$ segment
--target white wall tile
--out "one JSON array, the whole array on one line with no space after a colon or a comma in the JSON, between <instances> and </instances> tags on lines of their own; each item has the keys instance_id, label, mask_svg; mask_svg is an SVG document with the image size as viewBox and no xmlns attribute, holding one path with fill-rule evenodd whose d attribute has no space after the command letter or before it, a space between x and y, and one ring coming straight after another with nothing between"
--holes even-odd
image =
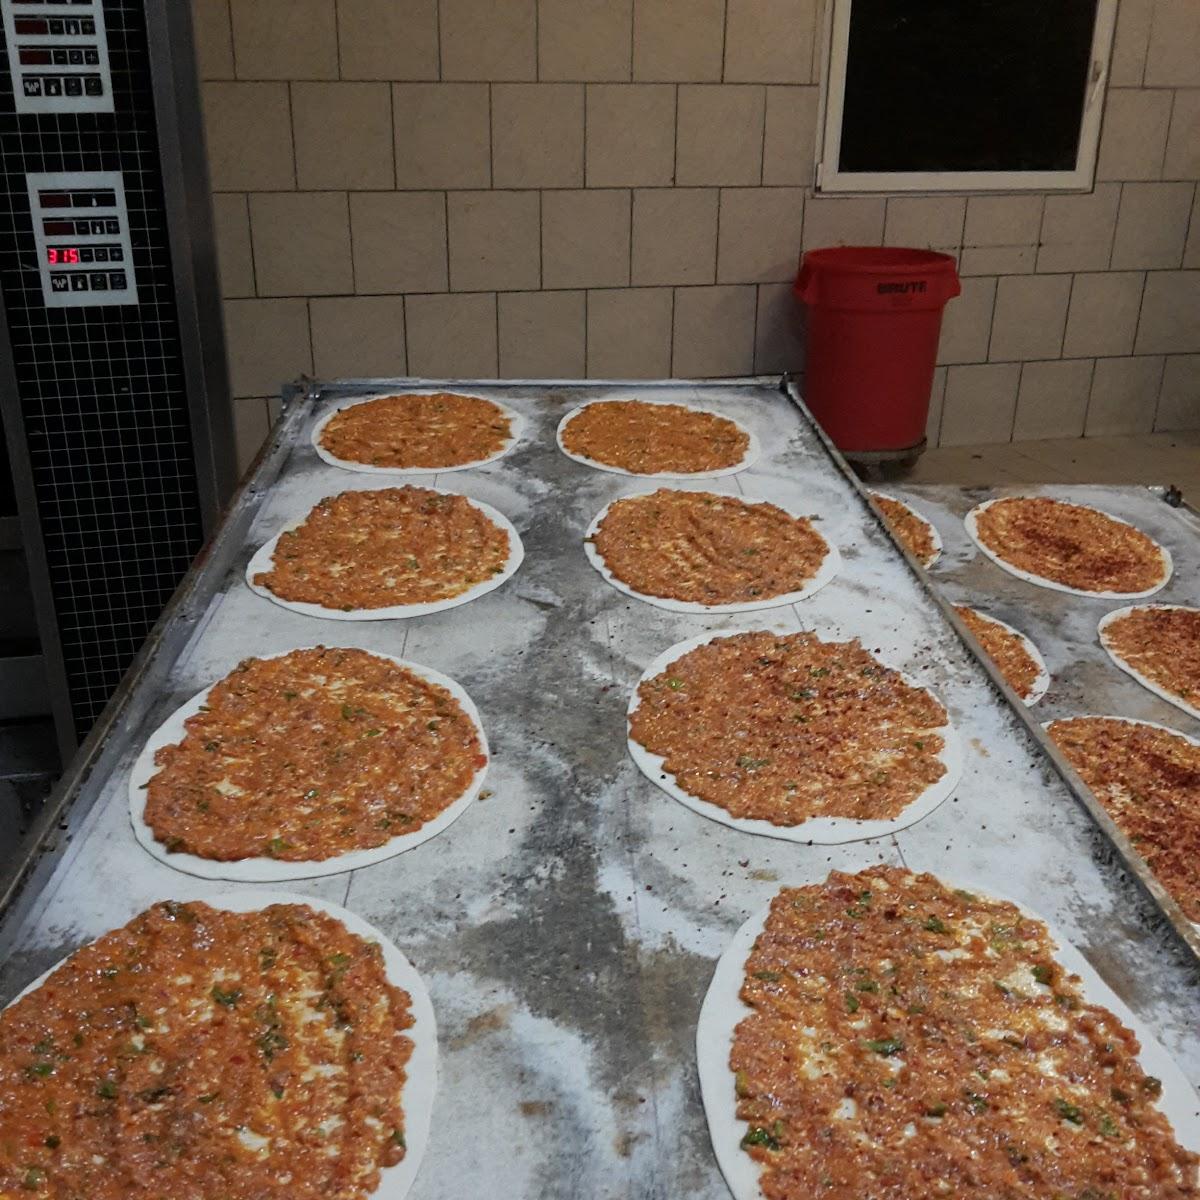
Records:
<instances>
[{"instance_id":1,"label":"white wall tile","mask_svg":"<svg viewBox=\"0 0 1200 1200\"><path fill-rule=\"evenodd\" d=\"M1134 351L1139 354L1172 353L1190 353L1200 349L1200 271L1151 272L1147 275Z\"/></svg>"},{"instance_id":2,"label":"white wall tile","mask_svg":"<svg viewBox=\"0 0 1200 1200\"><path fill-rule=\"evenodd\" d=\"M754 350L754 331L757 291L752 285L676 288L672 358L672 375L682 378L726 377L748 374L753 370Z\"/></svg>"},{"instance_id":3,"label":"white wall tile","mask_svg":"<svg viewBox=\"0 0 1200 1200\"><path fill-rule=\"evenodd\" d=\"M1200 89L1182 89L1175 92L1174 104L1162 173L1164 178L1174 180L1197 179L1200 175Z\"/></svg>"},{"instance_id":4,"label":"white wall tile","mask_svg":"<svg viewBox=\"0 0 1200 1200\"><path fill-rule=\"evenodd\" d=\"M1099 359L1096 363L1085 428L1085 436L1116 436L1150 432L1153 427L1164 363L1162 356Z\"/></svg>"},{"instance_id":5,"label":"white wall tile","mask_svg":"<svg viewBox=\"0 0 1200 1200\"><path fill-rule=\"evenodd\" d=\"M1111 261L1112 270L1178 268L1183 255L1194 188L1192 183L1163 182L1159 183L1128 183L1123 186Z\"/></svg>"},{"instance_id":6,"label":"white wall tile","mask_svg":"<svg viewBox=\"0 0 1200 1200\"><path fill-rule=\"evenodd\" d=\"M995 302L997 282L995 278L980 277L961 280L961 294L948 302L944 310L938 357L938 362L944 364L979 363L987 360Z\"/></svg>"},{"instance_id":7,"label":"white wall tile","mask_svg":"<svg viewBox=\"0 0 1200 1200\"><path fill-rule=\"evenodd\" d=\"M1141 304L1144 279L1143 273L1104 272L1077 274L1072 288L1063 351L1064 358L1076 358L1128 355L1132 352Z\"/></svg>"},{"instance_id":8,"label":"white wall tile","mask_svg":"<svg viewBox=\"0 0 1200 1200\"><path fill-rule=\"evenodd\" d=\"M1005 276L999 280L989 357L993 361L1020 361L1060 357L1072 278L1066 275Z\"/></svg>"},{"instance_id":9,"label":"white wall tile","mask_svg":"<svg viewBox=\"0 0 1200 1200\"><path fill-rule=\"evenodd\" d=\"M1108 92L1105 106L1097 169L1097 180L1150 180L1160 178L1171 115L1172 92L1163 90L1113 89Z\"/></svg>"},{"instance_id":10,"label":"white wall tile","mask_svg":"<svg viewBox=\"0 0 1200 1200\"><path fill-rule=\"evenodd\" d=\"M1022 369L1013 434L1013 441L1076 437L1083 434L1092 380L1093 362L1089 358L1032 362L1025 363Z\"/></svg>"},{"instance_id":11,"label":"white wall tile","mask_svg":"<svg viewBox=\"0 0 1200 1200\"><path fill-rule=\"evenodd\" d=\"M940 445L947 446L1010 441L1016 405L1021 365L1017 363L991 364L952 366L948 368L941 431Z\"/></svg>"},{"instance_id":12,"label":"white wall tile","mask_svg":"<svg viewBox=\"0 0 1200 1200\"><path fill-rule=\"evenodd\" d=\"M755 341L754 372L764 374L802 371L804 363L803 314L789 283L771 283L760 285L758 289Z\"/></svg>"},{"instance_id":13,"label":"white wall tile","mask_svg":"<svg viewBox=\"0 0 1200 1200\"><path fill-rule=\"evenodd\" d=\"M1156 431L1176 431L1200 429L1200 353L1169 356L1166 361L1154 427Z\"/></svg>"},{"instance_id":14,"label":"white wall tile","mask_svg":"<svg viewBox=\"0 0 1200 1200\"><path fill-rule=\"evenodd\" d=\"M1037 262L1038 272L1096 271L1108 268L1121 193L1121 185L1114 183L1099 183L1092 193L1073 195L1053 195L1046 198Z\"/></svg>"},{"instance_id":15,"label":"white wall tile","mask_svg":"<svg viewBox=\"0 0 1200 1200\"><path fill-rule=\"evenodd\" d=\"M1155 0L1147 56L1144 83L1150 87L1177 86L1200 86L1200 5L1194 0Z\"/></svg>"}]
</instances>

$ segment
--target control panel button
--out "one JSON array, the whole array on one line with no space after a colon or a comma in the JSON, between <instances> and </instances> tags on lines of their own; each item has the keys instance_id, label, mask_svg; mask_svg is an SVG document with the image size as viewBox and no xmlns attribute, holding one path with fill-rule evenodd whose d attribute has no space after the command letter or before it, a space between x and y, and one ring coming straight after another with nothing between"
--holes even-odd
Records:
<instances>
[{"instance_id":1,"label":"control panel button","mask_svg":"<svg viewBox=\"0 0 1200 1200\"><path fill-rule=\"evenodd\" d=\"M109 261L109 253L107 247L94 247L94 261L98 263Z\"/></svg>"},{"instance_id":2,"label":"control panel button","mask_svg":"<svg viewBox=\"0 0 1200 1200\"><path fill-rule=\"evenodd\" d=\"M2 41L11 74L15 110L19 113L53 113L114 112L114 108L103 0L0 0L0 23L3 27ZM53 74L41 74L48 68L60 68Z\"/></svg>"},{"instance_id":3,"label":"control panel button","mask_svg":"<svg viewBox=\"0 0 1200 1200\"><path fill-rule=\"evenodd\" d=\"M92 273L90 276L90 286L92 291L108 290L108 277L106 273Z\"/></svg>"},{"instance_id":4,"label":"control panel button","mask_svg":"<svg viewBox=\"0 0 1200 1200\"><path fill-rule=\"evenodd\" d=\"M52 291L56 293L62 293L69 291L70 282L68 274L64 273L54 273L50 276Z\"/></svg>"},{"instance_id":5,"label":"control panel button","mask_svg":"<svg viewBox=\"0 0 1200 1200\"><path fill-rule=\"evenodd\" d=\"M124 259L124 254L122 246L113 246L109 248L109 257L111 262L122 262Z\"/></svg>"},{"instance_id":6,"label":"control panel button","mask_svg":"<svg viewBox=\"0 0 1200 1200\"><path fill-rule=\"evenodd\" d=\"M79 250L79 261L82 263L91 263L96 261L97 250L91 247L81 247Z\"/></svg>"},{"instance_id":7,"label":"control panel button","mask_svg":"<svg viewBox=\"0 0 1200 1200\"><path fill-rule=\"evenodd\" d=\"M111 219L104 222L105 228L99 232L111 234L119 234L121 231L119 220Z\"/></svg>"},{"instance_id":8,"label":"control panel button","mask_svg":"<svg viewBox=\"0 0 1200 1200\"><path fill-rule=\"evenodd\" d=\"M88 278L86 274L80 273L70 274L70 278L71 291L75 292L80 291L84 291L88 289Z\"/></svg>"},{"instance_id":9,"label":"control panel button","mask_svg":"<svg viewBox=\"0 0 1200 1200\"><path fill-rule=\"evenodd\" d=\"M127 286L127 277L125 271L119 271L109 273L109 282L112 290L124 290Z\"/></svg>"}]
</instances>

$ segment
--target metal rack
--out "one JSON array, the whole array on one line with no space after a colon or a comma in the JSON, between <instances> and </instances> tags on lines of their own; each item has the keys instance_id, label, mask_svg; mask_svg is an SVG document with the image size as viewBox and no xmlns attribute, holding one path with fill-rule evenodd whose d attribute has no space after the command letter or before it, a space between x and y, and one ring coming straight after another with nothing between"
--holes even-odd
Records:
<instances>
[{"instance_id":1,"label":"metal rack","mask_svg":"<svg viewBox=\"0 0 1200 1200\"><path fill-rule=\"evenodd\" d=\"M1031 718L967 648L945 602L889 539L860 486L797 401L770 379L715 384L472 384L452 381L368 380L293 389L270 443L72 769L16 870L1 881L0 996L9 997L65 953L159 899L217 897L234 886L187 877L148 857L134 842L127 811L127 771L147 736L176 705L249 655L324 643L389 651L457 678L478 704L493 750L488 790L453 826L424 845L369 869L290 885L290 890L342 902L392 937L426 978L438 1017L442 1050L433 1139L411 1196L420 1200L498 1192L514 1198L560 1195L726 1198L701 1111L694 1069L694 1021L715 960L736 928L780 887L887 860L1021 900L1065 932L1198 1083L1200 1060L1192 1019L1200 978L1194 933L1046 748ZM644 665L668 646L706 629L804 627L839 637L853 636L939 693L965 740L968 763L956 794L926 819L892 837L834 847L800 845L741 833L688 812L644 779L625 753L625 704ZM334 401L377 390L442 384L496 397L530 418L525 442L489 467L420 480L485 500L513 519L527 548L524 566L504 588L432 618L346 625L299 616L251 594L242 576L252 551L323 495L390 482L321 464L309 442L312 426ZM654 485L576 465L556 449L553 430L562 414L585 399L642 395L691 401L731 415L757 432L765 453L747 472L698 486L769 498L816 516L845 559L841 576L798 606L731 616L675 615L611 589L584 559L581 540L591 517L613 498ZM1179 523L1161 531L1184 577L1200 563L1196 531ZM470 1137L446 1136L462 1112L470 1111Z\"/></svg>"}]
</instances>

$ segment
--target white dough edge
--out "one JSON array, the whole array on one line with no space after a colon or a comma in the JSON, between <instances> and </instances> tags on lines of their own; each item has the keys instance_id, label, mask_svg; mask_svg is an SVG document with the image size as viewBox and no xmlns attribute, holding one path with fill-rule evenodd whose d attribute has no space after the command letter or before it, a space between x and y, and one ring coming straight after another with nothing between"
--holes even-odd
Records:
<instances>
[{"instance_id":1,"label":"white dough edge","mask_svg":"<svg viewBox=\"0 0 1200 1200\"><path fill-rule=\"evenodd\" d=\"M281 534L300 528L309 514L289 524L256 551L247 566L245 576L249 590L284 608L305 615L329 620L352 621L368 621L406 618L430 615L458 607L502 586L519 569L524 557L524 547L519 535L507 517L486 503L445 489L415 485L444 496L460 496L507 533L509 545L509 558L499 573L458 595L439 601L344 611L306 602L290 601L277 596L267 588L254 582L255 575L272 569L275 549Z\"/></svg>"},{"instance_id":2,"label":"white dough edge","mask_svg":"<svg viewBox=\"0 0 1200 1200\"><path fill-rule=\"evenodd\" d=\"M996 626L1016 637L1038 668L1038 674L1033 683L1029 697L1020 697L1026 706L1032 706L1043 698L1051 682L1051 677L1043 657L1038 648L1029 637L1014 627L994 616L972 605L960 605L970 609L979 618L985 622ZM980 650L986 657L986 651L981 645Z\"/></svg>"},{"instance_id":3,"label":"white dough edge","mask_svg":"<svg viewBox=\"0 0 1200 1200\"><path fill-rule=\"evenodd\" d=\"M1154 682L1120 656L1110 644L1106 631L1110 624L1135 611L1162 609L1200 613L1200 609L1183 605L1132 605L1114 610L1103 617L1098 626L1098 636L1102 646L1114 664L1149 691L1200 721L1200 708L1191 705L1176 694Z\"/></svg>"},{"instance_id":4,"label":"white dough edge","mask_svg":"<svg viewBox=\"0 0 1200 1200\"><path fill-rule=\"evenodd\" d=\"M414 1024L402 1032L413 1041L413 1050L406 1067L406 1078L402 1092L406 1154L404 1160L395 1166L381 1168L379 1187L371 1194L371 1200L403 1200L413 1185L428 1142L437 1083L438 1049L436 1020L428 991L418 972L391 939L361 917L343 907L320 898L294 893L258 889L232 892L216 896L199 895L185 898L217 909L240 913L256 912L277 904L302 905L323 912L339 921L354 935L380 944L387 981L408 993ZM66 956L26 987L11 1001L10 1005L42 985L71 955Z\"/></svg>"},{"instance_id":5,"label":"white dough edge","mask_svg":"<svg viewBox=\"0 0 1200 1200\"><path fill-rule=\"evenodd\" d=\"M604 507L591 522L585 534L584 551L589 562L611 586L627 595L668 611L693 614L749 612L781 607L807 598L831 581L841 570L841 557L836 547L815 523L773 501L731 494L727 498L751 505L770 503L794 519L809 522L825 544L827 551L817 572L802 589L762 600L710 605L656 596L638 591L614 575L591 541L613 505L622 500L642 498L656 493L640 492L618 498Z\"/></svg>"},{"instance_id":6,"label":"white dough edge","mask_svg":"<svg viewBox=\"0 0 1200 1200\"><path fill-rule=\"evenodd\" d=\"M983 502L971 509L963 520L966 531L979 550L994 563L1012 576L1041 587L1087 598L1102 600L1126 600L1147 597L1159 591L1170 581L1173 571L1173 559L1167 548L1133 524L1093 506L1059 498L1019 495L993 498ZM1011 565L984 543L978 533L977 525L978 515L1000 501L1014 499L1049 499L1081 508L1085 508L1114 522L1136 530L1151 541L1161 554L1163 577L1153 587L1139 592L1119 592L1089 591L1068 586Z\"/></svg>"},{"instance_id":7,"label":"white dough edge","mask_svg":"<svg viewBox=\"0 0 1200 1200\"><path fill-rule=\"evenodd\" d=\"M874 499L884 498L900 505L915 519L925 526L929 531L934 549L933 553L927 561L918 559L922 567L928 569L935 565L942 556L944 548L942 537L932 521L912 507L908 502L891 493L871 489L868 494ZM891 534L890 526L886 526L886 520L885 525ZM898 542L898 535L893 534Z\"/></svg>"},{"instance_id":8,"label":"white dough edge","mask_svg":"<svg viewBox=\"0 0 1200 1200\"><path fill-rule=\"evenodd\" d=\"M476 468L497 461L509 452L524 436L526 421L524 416L493 398L465 392L454 392L453 394L481 400L494 405L510 422L511 434L501 448L493 454L484 458L450 466L428 467L383 467L346 460L336 457L322 446L321 438L327 425L338 413L361 404L400 395L436 395L447 389L411 389L402 391L381 392L365 396L358 396L338 404L318 421L312 431L311 442L319 458L329 465L356 473L395 476L403 475L428 476Z\"/></svg>"},{"instance_id":9,"label":"white dough edge","mask_svg":"<svg viewBox=\"0 0 1200 1200\"><path fill-rule=\"evenodd\" d=\"M1042 722L1042 729L1049 735L1051 726L1057 723L1064 723L1076 720L1105 720L1154 728L1172 735L1200 750L1200 738L1182 732L1172 727L1153 721L1110 714L1085 713L1056 718ZM1193 926L1200 931L1200 922L1192 922ZM1160 884L1164 892L1170 894L1165 885ZM1133 845L1134 852L1138 853L1136 845Z\"/></svg>"},{"instance_id":10,"label":"white dough edge","mask_svg":"<svg viewBox=\"0 0 1200 1200\"><path fill-rule=\"evenodd\" d=\"M721 806L707 802L685 791L665 768L665 758L649 751L632 737L629 724L640 703L639 690L641 684L666 670L678 658L699 646L746 633L769 632L782 637L798 631L727 630L709 632L681 641L654 659L635 684L627 711L627 745L632 759L646 777L674 799L700 815L740 831L802 844L835 845L881 837L912 825L931 813L952 794L960 779L963 767L962 745L956 729L949 720L937 730L945 743L938 759L945 768L945 774L906 807L897 817L885 820L858 820L836 817L817 817L793 826L779 826L765 820L734 817ZM910 686L925 692L945 708L938 697L928 688L901 672L901 678Z\"/></svg>"},{"instance_id":11,"label":"white dough edge","mask_svg":"<svg viewBox=\"0 0 1200 1200\"><path fill-rule=\"evenodd\" d=\"M482 753L489 761L476 771L466 790L435 818L408 834L400 834L379 847L347 852L325 860L290 862L263 856L225 862L167 850L144 820L146 786L158 771L154 759L160 748L181 742L186 735L185 722L206 703L215 683L191 698L177 710L152 734L131 769L128 788L130 818L136 840L151 856L170 867L201 878L261 883L320 877L352 871L387 860L429 840L452 824L478 796L490 762L490 752L478 710L464 688L456 681L429 668L376 651L366 651L449 691L474 726ZM296 651L287 651L259 658L259 662L280 658ZM351 649L355 647L325 646L326 650Z\"/></svg>"},{"instance_id":12,"label":"white dough edge","mask_svg":"<svg viewBox=\"0 0 1200 1200\"><path fill-rule=\"evenodd\" d=\"M566 449L563 443L563 432L570 422L593 404L615 402L610 398L590 401L571 410L562 418L556 430L556 440L559 450L571 460L594 469L638 479L669 479L692 480L711 479L732 475L745 470L757 460L761 451L760 444L755 434L735 419L713 409L674 400L648 399L638 396L628 396L621 399L649 405L671 405L731 421L738 429L747 434L749 441L741 461L731 466L698 472L633 472L574 453Z\"/></svg>"},{"instance_id":13,"label":"white dough edge","mask_svg":"<svg viewBox=\"0 0 1200 1200\"><path fill-rule=\"evenodd\" d=\"M755 1011L739 998L746 962L771 910L768 904L742 925L719 958L701 1008L697 1028L697 1060L702 1100L716 1157L734 1200L761 1200L759 1164L739 1147L749 1125L736 1117L735 1078L728 1062L736 1025ZM1163 1089L1158 1107L1170 1120L1177 1142L1193 1150L1200 1150L1200 1114L1196 1111L1197 1097L1178 1066L1146 1025L1118 998L1080 952L1046 920L1023 905L1016 904L1025 916L1043 922L1056 945L1055 960L1069 972L1081 976L1083 996L1091 1003L1102 1005L1135 1033L1141 1046L1138 1061L1147 1073L1162 1080ZM1007 899L971 884L961 885L984 899ZM956 886L938 875L945 887Z\"/></svg>"}]
</instances>

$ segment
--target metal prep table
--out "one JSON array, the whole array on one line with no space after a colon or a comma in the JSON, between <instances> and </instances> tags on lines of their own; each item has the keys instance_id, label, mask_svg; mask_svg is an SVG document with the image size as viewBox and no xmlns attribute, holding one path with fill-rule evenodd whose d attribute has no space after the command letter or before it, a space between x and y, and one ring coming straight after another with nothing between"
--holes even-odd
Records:
<instances>
[{"instance_id":1,"label":"metal prep table","mask_svg":"<svg viewBox=\"0 0 1200 1200\"><path fill-rule=\"evenodd\" d=\"M126 773L146 737L173 708L248 656L322 643L385 651L437 668L462 682L478 705L492 745L487 797L425 845L361 871L286 885L288 890L341 902L392 936L428 982L440 1027L440 1074L431 1141L411 1195L416 1200L473 1196L726 1199L703 1118L694 1063L694 1022L716 958L736 928L783 884L802 884L886 860L1021 900L1056 924L1165 1044L1194 1085L1200 1083L1200 1045L1195 1037L1200 971L1177 910L1163 909L1106 823L1084 804L1035 738L1036 719L1013 706L960 639L946 607L885 533L859 486L798 404L769 379L721 384L446 385L494 396L530 418L525 442L492 466L417 480L457 490L500 508L521 531L527 559L511 582L474 602L428 618L348 624L302 617L251 594L242 576L251 551L326 494L392 482L323 465L308 442L314 421L336 399L430 382L378 380L294 389L272 438L205 556L192 572L29 843L21 869L0 880L7 913L0 929L0 1002L73 949L161 898L208 898L248 886L193 879L151 859L135 843L127 816ZM836 847L807 846L741 833L691 813L644 779L625 752L625 706L644 665L669 645L707 629L807 627L838 637L859 636L886 661L928 683L947 705L963 738L967 762L957 793L925 820L893 837ZM553 431L562 414L585 399L642 395L696 402L730 415L757 432L764 454L746 473L690 486L763 496L819 519L845 559L841 575L798 606L731 616L674 615L611 589L586 562L580 541L591 518L611 499L655 484L583 467L558 452ZM1179 580L1195 578L1200 542L1166 513L1160 535L1175 555ZM966 554L947 511L937 517L951 562ZM1053 651L1026 608L1012 618Z\"/></svg>"}]
</instances>

